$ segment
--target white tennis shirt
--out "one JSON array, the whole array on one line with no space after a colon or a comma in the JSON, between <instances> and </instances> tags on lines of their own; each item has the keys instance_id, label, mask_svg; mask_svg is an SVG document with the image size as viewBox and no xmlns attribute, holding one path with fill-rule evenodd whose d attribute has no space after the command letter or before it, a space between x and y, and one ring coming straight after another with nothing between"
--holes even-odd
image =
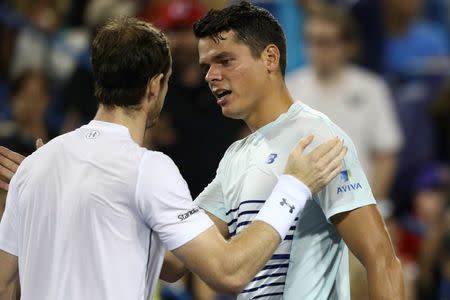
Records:
<instances>
[{"instance_id":1,"label":"white tennis shirt","mask_svg":"<svg viewBox=\"0 0 450 300\"><path fill-rule=\"evenodd\" d=\"M96 121L92 121L87 125L54 139L24 160L11 182L7 198L6 209L0 224L0 249L18 257L22 296L23 300L87 300L91 299L114 300L151 299L161 268L165 251L176 249L202 233L213 224L203 211L193 204L187 185L172 160L164 154L146 150L133 141L127 128L117 124Z\"/></svg>"}]
</instances>

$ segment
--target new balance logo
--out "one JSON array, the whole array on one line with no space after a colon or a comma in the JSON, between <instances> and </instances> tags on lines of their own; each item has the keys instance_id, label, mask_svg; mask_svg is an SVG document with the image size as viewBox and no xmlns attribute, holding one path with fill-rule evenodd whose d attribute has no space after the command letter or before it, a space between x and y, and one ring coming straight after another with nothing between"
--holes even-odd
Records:
<instances>
[{"instance_id":1,"label":"new balance logo","mask_svg":"<svg viewBox=\"0 0 450 300\"><path fill-rule=\"evenodd\" d=\"M285 198L282 198L283 201L280 202L280 205L283 206L285 205L289 207L289 212L292 214L294 211L295 207L294 205L290 205Z\"/></svg>"},{"instance_id":2,"label":"new balance logo","mask_svg":"<svg viewBox=\"0 0 450 300\"><path fill-rule=\"evenodd\" d=\"M277 154L275 153L271 153L268 157L266 161L267 164L272 164L275 160L277 158Z\"/></svg>"}]
</instances>

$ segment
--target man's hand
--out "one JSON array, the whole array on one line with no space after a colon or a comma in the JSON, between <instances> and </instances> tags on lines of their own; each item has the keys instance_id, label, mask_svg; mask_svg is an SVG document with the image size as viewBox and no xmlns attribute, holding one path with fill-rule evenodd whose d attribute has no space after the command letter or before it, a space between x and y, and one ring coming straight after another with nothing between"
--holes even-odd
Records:
<instances>
[{"instance_id":1,"label":"man's hand","mask_svg":"<svg viewBox=\"0 0 450 300\"><path fill-rule=\"evenodd\" d=\"M13 151L5 147L0 146L0 189L7 191L9 187L9 183L11 179L17 170L21 162L26 158L20 154Z\"/></svg>"},{"instance_id":2,"label":"man's hand","mask_svg":"<svg viewBox=\"0 0 450 300\"><path fill-rule=\"evenodd\" d=\"M285 170L285 174L292 175L305 184L311 191L311 193L316 193L324 186L330 182L334 177L338 175L341 170L343 165L342 161L347 152L347 147L344 146L342 141L337 138L334 138L327 142L322 144L306 155L303 153L305 148L311 143L314 137L312 135L301 139L290 155Z\"/></svg>"},{"instance_id":3,"label":"man's hand","mask_svg":"<svg viewBox=\"0 0 450 300\"><path fill-rule=\"evenodd\" d=\"M9 149L0 145L0 189L7 191L9 187L9 183L11 179L16 172L19 166L25 158L24 156ZM36 150L45 144L43 142L40 138L36 140Z\"/></svg>"}]
</instances>

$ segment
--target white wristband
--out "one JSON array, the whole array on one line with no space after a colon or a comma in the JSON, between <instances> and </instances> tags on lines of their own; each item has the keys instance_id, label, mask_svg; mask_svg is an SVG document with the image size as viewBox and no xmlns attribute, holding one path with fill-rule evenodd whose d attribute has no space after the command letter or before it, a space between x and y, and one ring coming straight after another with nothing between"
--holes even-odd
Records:
<instances>
[{"instance_id":1,"label":"white wristband","mask_svg":"<svg viewBox=\"0 0 450 300\"><path fill-rule=\"evenodd\" d=\"M257 215L254 219L266 222L274 228L279 234L283 241L298 214L303 208L310 197L311 199L311 192L307 186L291 175L281 175L271 194Z\"/></svg>"}]
</instances>

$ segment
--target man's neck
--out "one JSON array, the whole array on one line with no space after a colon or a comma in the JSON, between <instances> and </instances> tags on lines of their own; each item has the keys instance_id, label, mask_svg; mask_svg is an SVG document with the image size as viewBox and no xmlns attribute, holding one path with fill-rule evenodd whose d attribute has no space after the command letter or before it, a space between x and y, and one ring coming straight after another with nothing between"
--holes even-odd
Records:
<instances>
[{"instance_id":1,"label":"man's neck","mask_svg":"<svg viewBox=\"0 0 450 300\"><path fill-rule=\"evenodd\" d=\"M293 100L288 91L283 80L279 86L275 86L268 93L264 95L264 99L259 100L259 104L249 116L249 117L244 120L249 128L253 132L277 119L281 114L287 112L289 108L292 104Z\"/></svg>"},{"instance_id":2,"label":"man's neck","mask_svg":"<svg viewBox=\"0 0 450 300\"><path fill-rule=\"evenodd\" d=\"M142 111L129 111L122 108L112 108L106 107L100 104L99 108L94 119L94 120L112 123L118 124L127 127L133 140L138 144L142 146L143 144L147 118L146 114Z\"/></svg>"}]
</instances>

